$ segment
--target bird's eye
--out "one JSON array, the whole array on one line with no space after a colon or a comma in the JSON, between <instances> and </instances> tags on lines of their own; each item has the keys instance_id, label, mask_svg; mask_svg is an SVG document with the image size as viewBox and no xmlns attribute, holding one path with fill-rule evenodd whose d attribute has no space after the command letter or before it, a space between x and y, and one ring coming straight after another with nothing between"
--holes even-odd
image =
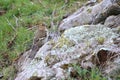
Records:
<instances>
[{"instance_id":1,"label":"bird's eye","mask_svg":"<svg viewBox=\"0 0 120 80\"><path fill-rule=\"evenodd\" d=\"M35 39L35 42L38 42L39 40L40 39Z\"/></svg>"}]
</instances>

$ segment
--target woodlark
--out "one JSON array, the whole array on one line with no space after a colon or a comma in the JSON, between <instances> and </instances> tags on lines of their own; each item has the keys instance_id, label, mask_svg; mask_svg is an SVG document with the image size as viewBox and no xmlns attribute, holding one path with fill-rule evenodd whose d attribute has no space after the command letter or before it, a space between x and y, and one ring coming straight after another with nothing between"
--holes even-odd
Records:
<instances>
[{"instance_id":1,"label":"woodlark","mask_svg":"<svg viewBox=\"0 0 120 80\"><path fill-rule=\"evenodd\" d=\"M31 54L30 52L29 58L33 58L32 59L35 57L36 53L39 49L41 46L42 48L42 46L46 41L47 43L48 37L48 31L45 25L44 24L40 24L39 23L38 28L35 33L35 35L33 40L33 44L31 50Z\"/></svg>"}]
</instances>

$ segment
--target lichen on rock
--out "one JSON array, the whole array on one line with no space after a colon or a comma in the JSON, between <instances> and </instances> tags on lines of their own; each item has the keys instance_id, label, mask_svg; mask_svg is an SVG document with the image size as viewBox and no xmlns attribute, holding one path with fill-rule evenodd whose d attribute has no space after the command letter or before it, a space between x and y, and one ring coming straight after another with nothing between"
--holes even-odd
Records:
<instances>
[{"instance_id":1,"label":"lichen on rock","mask_svg":"<svg viewBox=\"0 0 120 80\"><path fill-rule=\"evenodd\" d=\"M111 39L114 37L115 37L115 35L110 28L108 28L102 25L83 25L85 26L80 26L66 30L63 34L66 35L64 36L77 44L83 42L90 42L95 40L99 38L104 38L105 42L107 38L108 40L108 38Z\"/></svg>"}]
</instances>

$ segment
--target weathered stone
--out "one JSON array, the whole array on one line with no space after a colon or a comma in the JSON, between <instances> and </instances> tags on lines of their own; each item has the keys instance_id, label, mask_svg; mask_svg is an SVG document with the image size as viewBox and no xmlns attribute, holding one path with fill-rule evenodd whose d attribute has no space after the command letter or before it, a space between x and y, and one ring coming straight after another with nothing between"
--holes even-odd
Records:
<instances>
[{"instance_id":1,"label":"weathered stone","mask_svg":"<svg viewBox=\"0 0 120 80\"><path fill-rule=\"evenodd\" d=\"M106 7L108 8L106 8L98 14L97 15L93 21L92 23L95 24L97 24L101 22L104 22L106 18L112 15L119 15L120 13L120 6L116 4L112 4L108 6Z\"/></svg>"},{"instance_id":2,"label":"weathered stone","mask_svg":"<svg viewBox=\"0 0 120 80\"><path fill-rule=\"evenodd\" d=\"M87 8L83 7L81 9L74 13L74 14L63 20L59 27L59 29L60 31L68 29L68 28L77 26L86 24L90 24L92 21L92 17L90 13L89 14L89 10L91 13L91 8L85 9Z\"/></svg>"},{"instance_id":3,"label":"weathered stone","mask_svg":"<svg viewBox=\"0 0 120 80\"><path fill-rule=\"evenodd\" d=\"M62 35L56 42L50 41L41 47L38 52L37 52L35 57L33 60L29 60L28 57L23 57L24 55L18 60L18 65L20 69L15 80L30 80L34 78L40 79L43 80L59 80L68 78L68 76L70 76L71 69L70 71L68 70L72 67L68 65L72 64L79 63L81 67L86 68L91 68L95 66L96 64L96 62L94 61L96 58L93 60L93 56L97 55L101 49L107 48L110 52L111 50L108 49L114 49L110 47L118 44L114 44L113 39L114 38L118 36L116 33L115 33L109 28L102 25L83 25L85 26L80 26L66 30ZM67 44L70 42L75 45ZM64 45L59 45L62 44L63 41ZM102 44L99 42L103 41ZM61 38L65 38L63 39L61 41ZM101 38L103 39L104 37L104 40L101 40ZM119 47L118 49L120 49ZM27 56L27 54L25 55ZM116 52L117 54L117 51ZM27 61L28 60L30 61Z\"/></svg>"},{"instance_id":4,"label":"weathered stone","mask_svg":"<svg viewBox=\"0 0 120 80\"><path fill-rule=\"evenodd\" d=\"M93 6L84 6L78 10L70 16L64 19L63 20L61 24L59 26L59 30L62 31L63 31L69 28L82 25L88 24L92 24L91 23L96 20L93 19L95 19L97 14L98 15L100 13L106 8L110 5L112 5L112 2L109 0L103 0L103 1L98 4L97 4Z\"/></svg>"},{"instance_id":5,"label":"weathered stone","mask_svg":"<svg viewBox=\"0 0 120 80\"><path fill-rule=\"evenodd\" d=\"M106 25L106 26L111 28L115 28L119 26L120 26L120 15L116 15L118 16L109 16L105 21L104 25Z\"/></svg>"}]
</instances>

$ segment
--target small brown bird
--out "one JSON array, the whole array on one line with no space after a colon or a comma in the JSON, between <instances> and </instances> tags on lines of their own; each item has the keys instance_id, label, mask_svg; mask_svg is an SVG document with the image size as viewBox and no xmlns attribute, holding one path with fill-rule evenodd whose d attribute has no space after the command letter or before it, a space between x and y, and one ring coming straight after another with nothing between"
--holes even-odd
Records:
<instances>
[{"instance_id":1,"label":"small brown bird","mask_svg":"<svg viewBox=\"0 0 120 80\"><path fill-rule=\"evenodd\" d=\"M38 29L36 30L34 38L33 43L31 50L31 52L29 56L29 58L33 59L36 53L39 49L41 46L42 48L42 46L46 41L47 43L48 37L48 31L45 25L43 24L39 24L38 27Z\"/></svg>"}]
</instances>

